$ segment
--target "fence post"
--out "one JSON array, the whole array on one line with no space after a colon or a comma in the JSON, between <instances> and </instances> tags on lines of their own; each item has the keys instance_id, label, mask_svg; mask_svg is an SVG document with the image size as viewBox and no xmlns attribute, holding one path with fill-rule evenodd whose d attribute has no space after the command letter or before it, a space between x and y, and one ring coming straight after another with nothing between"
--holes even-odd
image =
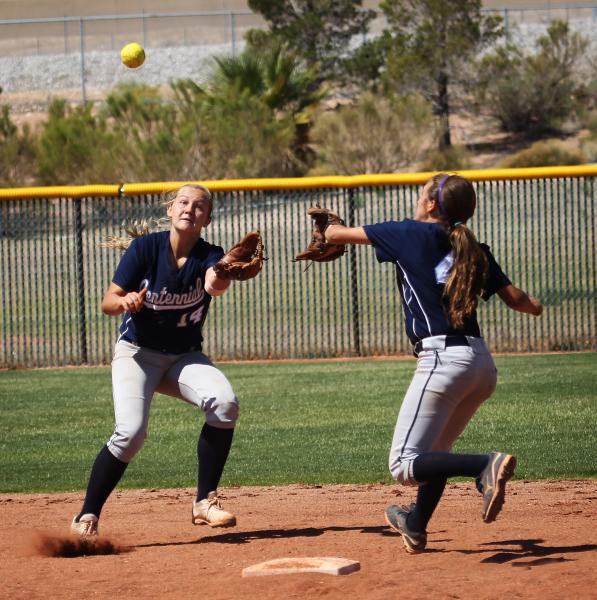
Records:
<instances>
[{"instance_id":1,"label":"fence post","mask_svg":"<svg viewBox=\"0 0 597 600\"><path fill-rule=\"evenodd\" d=\"M143 43L143 47L146 48L147 44L147 18L145 14L145 10L143 7L142 12L142 17Z\"/></svg>"},{"instance_id":2,"label":"fence post","mask_svg":"<svg viewBox=\"0 0 597 600\"><path fill-rule=\"evenodd\" d=\"M86 322L85 288L84 277L83 246L83 232L81 198L73 198L75 229L75 244L76 250L75 254L76 272L79 337L81 353L81 362L86 364L88 361Z\"/></svg>"},{"instance_id":3,"label":"fence post","mask_svg":"<svg viewBox=\"0 0 597 600\"><path fill-rule=\"evenodd\" d=\"M63 22L64 45L64 54L67 55L69 51L68 42L68 23L66 19L66 17Z\"/></svg>"},{"instance_id":4,"label":"fence post","mask_svg":"<svg viewBox=\"0 0 597 600\"><path fill-rule=\"evenodd\" d=\"M357 356L361 356L360 322L359 299L359 295L357 273L356 246L353 244L349 246L350 266L350 277L352 308L352 326L354 345L354 351ZM348 189L348 227L355 227L355 205L354 188Z\"/></svg>"},{"instance_id":5,"label":"fence post","mask_svg":"<svg viewBox=\"0 0 597 600\"><path fill-rule=\"evenodd\" d=\"M231 51L233 56L237 55L236 54L236 46L235 23L235 14L232 12L229 13L229 17L231 36Z\"/></svg>"},{"instance_id":6,"label":"fence post","mask_svg":"<svg viewBox=\"0 0 597 600\"><path fill-rule=\"evenodd\" d=\"M81 76L82 100L85 105L86 102L85 72L85 57L84 22L82 18L79 18L80 47L80 54Z\"/></svg>"}]
</instances>

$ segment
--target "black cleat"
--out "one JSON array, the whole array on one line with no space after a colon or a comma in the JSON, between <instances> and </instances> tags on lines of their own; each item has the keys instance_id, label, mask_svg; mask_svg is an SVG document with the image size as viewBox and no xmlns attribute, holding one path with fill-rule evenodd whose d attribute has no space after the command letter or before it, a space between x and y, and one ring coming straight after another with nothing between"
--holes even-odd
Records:
<instances>
[{"instance_id":1,"label":"black cleat","mask_svg":"<svg viewBox=\"0 0 597 600\"><path fill-rule=\"evenodd\" d=\"M391 528L401 534L403 542L407 552L413 554L423 552L426 546L427 540L427 533L416 532L409 528L407 524L407 520L409 513L408 507L399 507L391 504L385 511L385 517L388 524Z\"/></svg>"}]
</instances>

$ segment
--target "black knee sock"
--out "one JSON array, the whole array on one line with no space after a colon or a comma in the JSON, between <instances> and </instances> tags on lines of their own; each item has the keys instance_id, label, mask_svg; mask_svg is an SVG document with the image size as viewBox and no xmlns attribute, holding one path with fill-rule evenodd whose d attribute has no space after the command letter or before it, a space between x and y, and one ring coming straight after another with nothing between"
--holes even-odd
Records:
<instances>
[{"instance_id":1,"label":"black knee sock","mask_svg":"<svg viewBox=\"0 0 597 600\"><path fill-rule=\"evenodd\" d=\"M87 513L91 513L95 515L99 518L102 508L107 499L120 480L128 465L115 457L105 445L98 454L92 468L83 507L77 518Z\"/></svg>"},{"instance_id":2,"label":"black knee sock","mask_svg":"<svg viewBox=\"0 0 597 600\"><path fill-rule=\"evenodd\" d=\"M214 427L205 423L200 434L197 446L198 466L198 478L197 501L207 498L208 493L217 489L231 447L234 429L223 429Z\"/></svg>"},{"instance_id":3,"label":"black knee sock","mask_svg":"<svg viewBox=\"0 0 597 600\"><path fill-rule=\"evenodd\" d=\"M438 478L419 485L415 508L410 513L408 517L408 525L414 530L420 532L425 532L427 525L431 518L434 511L440 500L447 482L447 478Z\"/></svg>"},{"instance_id":4,"label":"black knee sock","mask_svg":"<svg viewBox=\"0 0 597 600\"><path fill-rule=\"evenodd\" d=\"M485 468L489 461L489 455L455 454L444 452L429 452L418 455L413 462L413 470L414 478L419 482L425 482L441 478L447 478L457 476L462 476L477 477Z\"/></svg>"}]
</instances>

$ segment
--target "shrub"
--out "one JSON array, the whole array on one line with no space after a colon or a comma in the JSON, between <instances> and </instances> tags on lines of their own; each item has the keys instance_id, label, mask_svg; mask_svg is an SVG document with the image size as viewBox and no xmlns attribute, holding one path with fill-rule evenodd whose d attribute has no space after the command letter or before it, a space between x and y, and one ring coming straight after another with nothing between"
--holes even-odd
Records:
<instances>
[{"instance_id":1,"label":"shrub","mask_svg":"<svg viewBox=\"0 0 597 600\"><path fill-rule=\"evenodd\" d=\"M188 151L194 140L193 132L188 130L181 122L180 114L174 103L165 101L161 96L157 88L143 84L129 84L118 85L108 96L103 113L108 120L115 137L122 142L115 149L114 171L119 179L130 181L165 180L186 179L192 170Z\"/></svg>"},{"instance_id":2,"label":"shrub","mask_svg":"<svg viewBox=\"0 0 597 600\"><path fill-rule=\"evenodd\" d=\"M508 168L519 168L549 166L575 165L582 164L586 161L583 154L580 150L570 149L560 142L556 141L539 141L525 149L503 161L501 166Z\"/></svg>"},{"instance_id":3,"label":"shrub","mask_svg":"<svg viewBox=\"0 0 597 600\"><path fill-rule=\"evenodd\" d=\"M0 185L8 187L13 186L23 186L32 182L32 166L35 160L35 153L34 140L27 125L20 130L11 119L9 107L3 104L0 108Z\"/></svg>"},{"instance_id":4,"label":"shrub","mask_svg":"<svg viewBox=\"0 0 597 600\"><path fill-rule=\"evenodd\" d=\"M432 152L427 155L421 167L422 171L453 171L467 169L471 167L471 157L469 152L465 146L454 145L441 151L437 150Z\"/></svg>"},{"instance_id":5,"label":"shrub","mask_svg":"<svg viewBox=\"0 0 597 600\"><path fill-rule=\"evenodd\" d=\"M587 163L597 163L597 136L594 136L583 140L581 144L581 149Z\"/></svg>"},{"instance_id":6,"label":"shrub","mask_svg":"<svg viewBox=\"0 0 597 600\"><path fill-rule=\"evenodd\" d=\"M92 114L92 107L90 103L73 107L68 106L64 99L55 99L50 103L48 120L44 125L38 140L38 173L40 182L45 185L103 183L118 183L117 179L114 175L116 150L119 141L108 129L105 119Z\"/></svg>"},{"instance_id":7,"label":"shrub","mask_svg":"<svg viewBox=\"0 0 597 600\"><path fill-rule=\"evenodd\" d=\"M581 140L581 148L585 156L587 162L592 163L597 163L597 110L585 112L582 117L581 125L588 130L588 136Z\"/></svg>"},{"instance_id":8,"label":"shrub","mask_svg":"<svg viewBox=\"0 0 597 600\"><path fill-rule=\"evenodd\" d=\"M317 144L319 161L314 173L325 174L393 173L417 161L432 140L431 111L429 104L421 97L415 95L396 99L390 99L365 92L354 105L344 106L335 111L321 114L315 124L312 134L314 142Z\"/></svg>"},{"instance_id":9,"label":"shrub","mask_svg":"<svg viewBox=\"0 0 597 600\"><path fill-rule=\"evenodd\" d=\"M295 133L295 123L292 116L278 116L262 99L252 96L246 91L239 94L233 94L227 97L220 96L203 98L198 107L198 136L195 149L198 168L202 178L222 179L226 178L282 177L296 174L297 162L291 150L291 146Z\"/></svg>"}]
</instances>

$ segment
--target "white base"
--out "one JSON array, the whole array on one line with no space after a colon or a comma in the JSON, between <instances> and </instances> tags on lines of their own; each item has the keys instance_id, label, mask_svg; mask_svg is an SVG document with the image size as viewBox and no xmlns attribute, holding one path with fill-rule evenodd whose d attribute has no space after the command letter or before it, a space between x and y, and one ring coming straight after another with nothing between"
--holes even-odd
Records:
<instances>
[{"instance_id":1,"label":"white base","mask_svg":"<svg viewBox=\"0 0 597 600\"><path fill-rule=\"evenodd\" d=\"M323 573L333 575L344 575L360 570L360 562L338 557L300 557L298 558L289 558L275 559L253 565L245 568L242 572L242 577L255 576L278 575L301 573Z\"/></svg>"}]
</instances>

